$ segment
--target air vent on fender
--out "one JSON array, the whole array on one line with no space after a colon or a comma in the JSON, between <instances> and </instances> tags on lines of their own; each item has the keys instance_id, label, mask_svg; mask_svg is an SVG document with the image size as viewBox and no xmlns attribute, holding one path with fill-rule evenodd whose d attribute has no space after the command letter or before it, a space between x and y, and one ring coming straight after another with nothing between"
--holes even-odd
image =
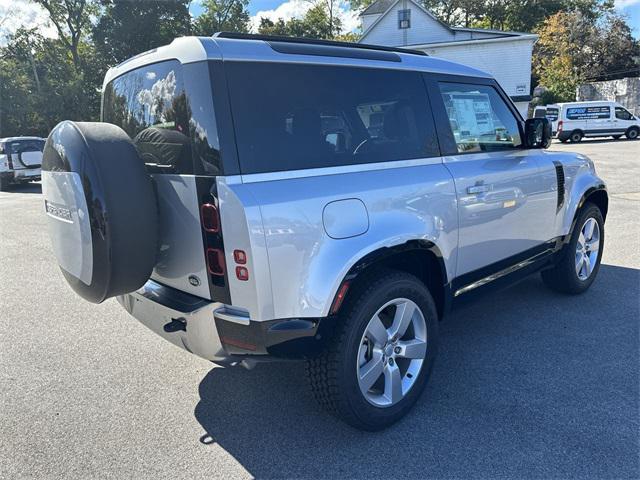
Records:
<instances>
[{"instance_id":1,"label":"air vent on fender","mask_svg":"<svg viewBox=\"0 0 640 480\"><path fill-rule=\"evenodd\" d=\"M562 164L557 161L553 161L555 167L557 182L557 211L559 212L562 207L564 203L565 197L565 179L564 170Z\"/></svg>"}]
</instances>

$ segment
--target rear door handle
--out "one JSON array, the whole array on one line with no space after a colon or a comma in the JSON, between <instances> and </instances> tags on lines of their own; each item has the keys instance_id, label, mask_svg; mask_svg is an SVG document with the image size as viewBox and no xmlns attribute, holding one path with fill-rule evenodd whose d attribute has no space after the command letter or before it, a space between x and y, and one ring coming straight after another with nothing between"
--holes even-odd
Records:
<instances>
[{"instance_id":1,"label":"rear door handle","mask_svg":"<svg viewBox=\"0 0 640 480\"><path fill-rule=\"evenodd\" d=\"M489 185L475 185L467 188L467 193L471 194L475 194L484 193L490 191L491 189Z\"/></svg>"}]
</instances>

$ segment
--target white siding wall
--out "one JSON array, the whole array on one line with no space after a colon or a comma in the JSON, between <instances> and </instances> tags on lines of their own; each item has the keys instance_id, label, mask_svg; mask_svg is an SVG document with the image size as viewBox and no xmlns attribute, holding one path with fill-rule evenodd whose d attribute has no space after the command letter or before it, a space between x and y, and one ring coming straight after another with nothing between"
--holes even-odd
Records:
<instances>
[{"instance_id":1,"label":"white siding wall","mask_svg":"<svg viewBox=\"0 0 640 480\"><path fill-rule=\"evenodd\" d=\"M393 8L374 28L374 29L360 40L364 43L388 46L403 46L434 42L443 42L453 40L453 33L448 29L428 15L410 1L404 0L399 2ZM398 29L398 10L411 9L411 28L407 29ZM363 16L363 31L366 31L365 21L366 17L373 17L373 15Z\"/></svg>"},{"instance_id":2,"label":"white siding wall","mask_svg":"<svg viewBox=\"0 0 640 480\"><path fill-rule=\"evenodd\" d=\"M362 30L363 32L367 30L378 18L381 14L374 14L372 15L363 15L360 17L362 21Z\"/></svg>"},{"instance_id":3,"label":"white siding wall","mask_svg":"<svg viewBox=\"0 0 640 480\"><path fill-rule=\"evenodd\" d=\"M530 95L531 59L534 40L514 40L506 41L460 45L450 45L423 49L430 55L470 66L487 72L493 75L509 96ZM527 102L518 103L520 112L526 117ZM524 91L518 91L517 86L524 86Z\"/></svg>"}]
</instances>

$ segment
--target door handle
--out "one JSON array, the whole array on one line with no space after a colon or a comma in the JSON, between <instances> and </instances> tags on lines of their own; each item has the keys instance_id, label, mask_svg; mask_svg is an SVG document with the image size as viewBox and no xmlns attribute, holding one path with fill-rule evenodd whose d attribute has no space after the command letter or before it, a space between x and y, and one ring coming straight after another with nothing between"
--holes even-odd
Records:
<instances>
[{"instance_id":1,"label":"door handle","mask_svg":"<svg viewBox=\"0 0 640 480\"><path fill-rule=\"evenodd\" d=\"M475 194L484 193L490 191L491 189L490 185L476 185L472 186L467 187L467 193L471 194Z\"/></svg>"}]
</instances>

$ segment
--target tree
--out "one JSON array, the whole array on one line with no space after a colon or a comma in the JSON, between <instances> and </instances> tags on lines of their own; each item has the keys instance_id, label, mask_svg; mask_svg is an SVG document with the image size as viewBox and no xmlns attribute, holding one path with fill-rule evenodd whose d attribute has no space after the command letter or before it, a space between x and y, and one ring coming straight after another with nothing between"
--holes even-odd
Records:
<instances>
[{"instance_id":1,"label":"tree","mask_svg":"<svg viewBox=\"0 0 640 480\"><path fill-rule=\"evenodd\" d=\"M203 0L202 4L203 8L203 13L195 20L194 27L194 31L196 35L208 36L219 31L226 31L246 33L250 31L250 16L247 9L249 0Z\"/></svg>"},{"instance_id":2,"label":"tree","mask_svg":"<svg viewBox=\"0 0 640 480\"><path fill-rule=\"evenodd\" d=\"M534 48L533 63L533 74L538 77L540 85L545 87L554 97L555 101L570 101L575 99L576 86L588 80L597 80L630 76L639 71L640 45L631 35L631 29L623 17L613 12L609 12L600 17L593 18L576 10L571 12L559 12L545 20L538 30L539 39Z\"/></svg>"},{"instance_id":3,"label":"tree","mask_svg":"<svg viewBox=\"0 0 640 480\"><path fill-rule=\"evenodd\" d=\"M74 66L78 71L81 67L81 61L79 51L80 43L83 37L88 31L90 27L90 18L97 13L97 4L92 0L31 0L35 3L41 6L48 12L50 21L55 27L57 31L59 40L66 46L72 57Z\"/></svg>"},{"instance_id":4,"label":"tree","mask_svg":"<svg viewBox=\"0 0 640 480\"><path fill-rule=\"evenodd\" d=\"M342 22L339 16L337 15L338 9L337 3L333 0L321 0L312 6L301 19L294 18L286 21L281 18L275 21L265 18L261 18L258 30L259 34L274 35L291 36L307 38L330 39L341 38Z\"/></svg>"},{"instance_id":5,"label":"tree","mask_svg":"<svg viewBox=\"0 0 640 480\"><path fill-rule=\"evenodd\" d=\"M170 43L174 38L190 34L191 26L191 19L188 8L189 0L178 0L153 2L147 1L103 0L102 4L104 9L92 32L92 39L98 54L103 57L102 62L111 65L118 63L139 53Z\"/></svg>"}]
</instances>

